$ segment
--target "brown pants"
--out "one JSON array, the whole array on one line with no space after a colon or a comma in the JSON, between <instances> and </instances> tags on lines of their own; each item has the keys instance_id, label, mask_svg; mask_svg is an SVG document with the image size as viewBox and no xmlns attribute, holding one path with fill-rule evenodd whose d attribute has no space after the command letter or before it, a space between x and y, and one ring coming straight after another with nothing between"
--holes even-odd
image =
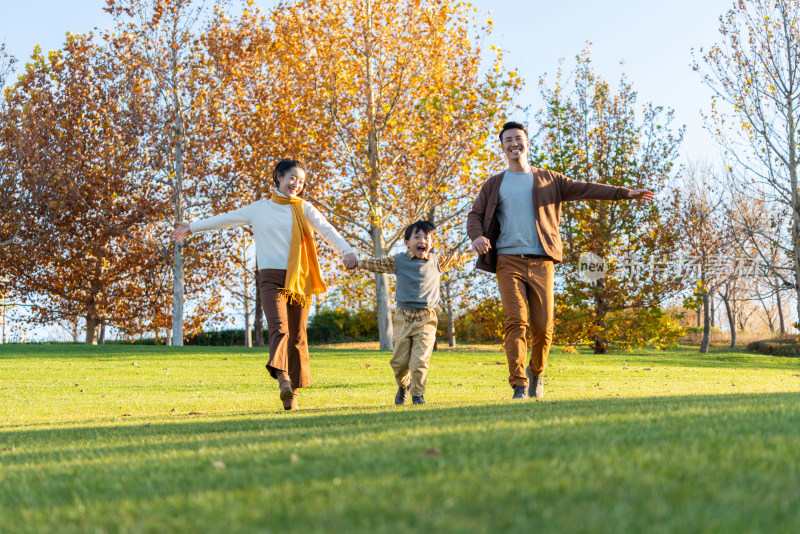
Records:
<instances>
[{"instance_id":1,"label":"brown pants","mask_svg":"<svg viewBox=\"0 0 800 534\"><path fill-rule=\"evenodd\" d=\"M504 344L509 366L509 382L512 386L528 386L528 381L525 372L525 363L527 352L527 339L529 334L532 341L532 351L529 365L532 376L542 376L546 369L548 353L552 341L554 325L554 265L552 260L541 258L531 259L508 255L498 255L496 275L506 321Z\"/></svg>"},{"instance_id":2,"label":"brown pants","mask_svg":"<svg viewBox=\"0 0 800 534\"><path fill-rule=\"evenodd\" d=\"M291 304L278 296L281 288L285 287L286 270L270 269L262 269L258 272L260 276L260 292L262 304L268 327L270 359L266 367L272 377L276 378L276 370L287 371L295 389L309 386L313 383L311 379L307 335L307 324L310 308Z\"/></svg>"}]
</instances>

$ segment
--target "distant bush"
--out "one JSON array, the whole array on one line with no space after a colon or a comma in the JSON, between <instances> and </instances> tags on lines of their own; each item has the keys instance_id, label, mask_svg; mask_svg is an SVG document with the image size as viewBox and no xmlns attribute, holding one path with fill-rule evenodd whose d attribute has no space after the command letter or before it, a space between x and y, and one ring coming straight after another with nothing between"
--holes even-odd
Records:
<instances>
[{"instance_id":1,"label":"distant bush","mask_svg":"<svg viewBox=\"0 0 800 534\"><path fill-rule=\"evenodd\" d=\"M490 298L479 302L475 307L464 311L455 321L455 333L456 339L463 343L497 343L503 341L505 320L501 302L499 298ZM442 321L440 316L440 324L446 322L446 318Z\"/></svg>"},{"instance_id":2,"label":"distant bush","mask_svg":"<svg viewBox=\"0 0 800 534\"><path fill-rule=\"evenodd\" d=\"M379 339L377 319L377 311L369 309L364 309L353 312L342 309L336 309L332 310L324 309L315 314L309 321L308 328L308 338L310 343L324 343L342 341L370 341Z\"/></svg>"},{"instance_id":3,"label":"distant bush","mask_svg":"<svg viewBox=\"0 0 800 534\"><path fill-rule=\"evenodd\" d=\"M748 351L769 355L788 357L800 357L800 342L797 337L787 337L775 339L754 341L750 343L746 347Z\"/></svg>"}]
</instances>

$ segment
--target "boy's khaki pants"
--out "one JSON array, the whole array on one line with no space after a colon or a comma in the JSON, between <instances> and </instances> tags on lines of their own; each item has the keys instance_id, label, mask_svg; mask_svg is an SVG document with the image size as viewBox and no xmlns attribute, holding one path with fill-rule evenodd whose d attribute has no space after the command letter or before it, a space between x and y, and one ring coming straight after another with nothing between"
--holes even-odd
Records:
<instances>
[{"instance_id":1,"label":"boy's khaki pants","mask_svg":"<svg viewBox=\"0 0 800 534\"><path fill-rule=\"evenodd\" d=\"M394 352L390 364L394 371L397 384L402 387L410 387L411 396L422 396L425 392L426 377L430 359L436 338L437 324L437 317L434 310L427 310L427 314L415 311L410 313L404 310L396 309L394 313L393 326L394 330L393 340Z\"/></svg>"}]
</instances>

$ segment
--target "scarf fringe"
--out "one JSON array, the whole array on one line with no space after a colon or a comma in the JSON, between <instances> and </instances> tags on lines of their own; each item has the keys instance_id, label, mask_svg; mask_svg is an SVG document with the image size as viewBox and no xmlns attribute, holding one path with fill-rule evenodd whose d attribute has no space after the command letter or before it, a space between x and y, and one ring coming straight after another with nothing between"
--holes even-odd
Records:
<instances>
[{"instance_id":1,"label":"scarf fringe","mask_svg":"<svg viewBox=\"0 0 800 534\"><path fill-rule=\"evenodd\" d=\"M304 295L294 292L293 292L286 288L281 288L278 293L278 297L287 303L293 305L297 305L305 308L311 306L313 295ZM320 291L316 287L314 293L323 293L324 290Z\"/></svg>"}]
</instances>

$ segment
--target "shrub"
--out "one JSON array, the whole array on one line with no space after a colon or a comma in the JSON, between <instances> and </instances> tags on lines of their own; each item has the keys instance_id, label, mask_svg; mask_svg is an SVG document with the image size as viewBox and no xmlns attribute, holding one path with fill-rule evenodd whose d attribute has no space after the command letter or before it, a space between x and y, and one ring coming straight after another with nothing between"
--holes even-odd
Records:
<instances>
[{"instance_id":1,"label":"shrub","mask_svg":"<svg viewBox=\"0 0 800 534\"><path fill-rule=\"evenodd\" d=\"M800 356L800 340L793 336L767 340L753 341L747 345L747 351L756 352L763 354L785 357L796 357Z\"/></svg>"},{"instance_id":2,"label":"shrub","mask_svg":"<svg viewBox=\"0 0 800 534\"><path fill-rule=\"evenodd\" d=\"M352 312L342 309L329 310L325 309L315 314L309 321L308 328L308 336L309 342L324 343L340 341L367 340L374 340L378 338L377 311L369 309L364 309Z\"/></svg>"}]
</instances>

